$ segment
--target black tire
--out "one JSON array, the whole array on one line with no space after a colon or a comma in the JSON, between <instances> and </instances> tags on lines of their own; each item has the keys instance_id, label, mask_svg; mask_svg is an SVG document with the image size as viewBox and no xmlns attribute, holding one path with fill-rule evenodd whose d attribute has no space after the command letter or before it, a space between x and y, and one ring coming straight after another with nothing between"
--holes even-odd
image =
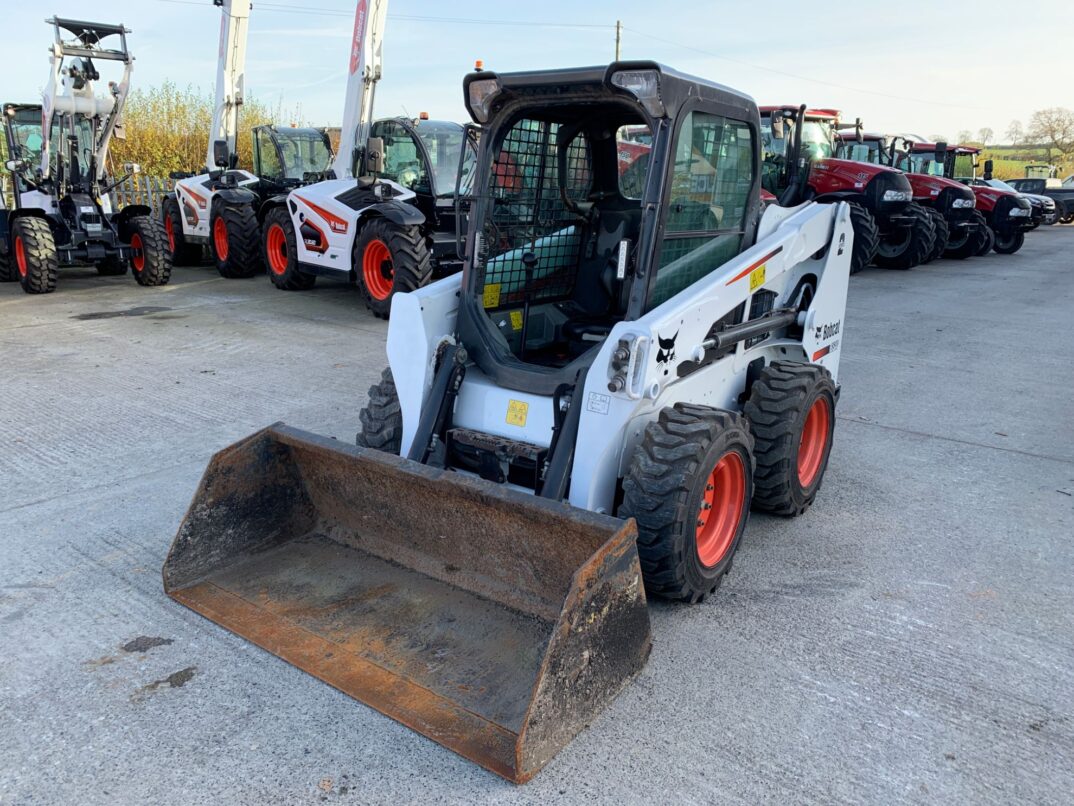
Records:
<instances>
[{"instance_id":1,"label":"black tire","mask_svg":"<svg viewBox=\"0 0 1074 806\"><path fill-rule=\"evenodd\" d=\"M0 282L13 282L18 278L18 274L14 265L14 261L12 257L0 251ZM8 248L13 248L13 241L10 241Z\"/></svg>"},{"instance_id":2,"label":"black tire","mask_svg":"<svg viewBox=\"0 0 1074 806\"><path fill-rule=\"evenodd\" d=\"M316 276L301 272L297 259L297 243L293 225L289 215L284 207L275 207L268 212L264 220L262 243L263 257L271 281L278 289L291 291L296 290L306 290L312 288L316 281Z\"/></svg>"},{"instance_id":3,"label":"black tire","mask_svg":"<svg viewBox=\"0 0 1074 806\"><path fill-rule=\"evenodd\" d=\"M944 252L944 258L962 260L976 255L982 244L987 237L985 230L988 224L980 211L973 210L969 219L972 224L976 224L976 228L961 227L953 229L949 235L948 246Z\"/></svg>"},{"instance_id":4,"label":"black tire","mask_svg":"<svg viewBox=\"0 0 1074 806\"><path fill-rule=\"evenodd\" d=\"M263 272L264 268L261 260L260 227L252 204L230 204L218 201L213 207L210 218L210 247L214 262L220 275L228 279L249 278Z\"/></svg>"},{"instance_id":5,"label":"black tire","mask_svg":"<svg viewBox=\"0 0 1074 806\"><path fill-rule=\"evenodd\" d=\"M754 509L784 516L799 516L812 505L824 477L833 441L835 422L836 387L828 370L818 365L781 361L768 365L753 384L744 411L754 438L755 471L753 505ZM808 425L809 438L803 440ZM802 454L804 444L808 452Z\"/></svg>"},{"instance_id":6,"label":"black tire","mask_svg":"<svg viewBox=\"0 0 1074 806\"><path fill-rule=\"evenodd\" d=\"M146 215L132 217L127 220L121 230L121 234L131 246L135 253L130 262L135 281L141 286L163 286L169 282L172 269L171 253L168 248L166 232L161 222Z\"/></svg>"},{"instance_id":7,"label":"black tire","mask_svg":"<svg viewBox=\"0 0 1074 806\"><path fill-rule=\"evenodd\" d=\"M975 256L981 257L987 255L992 249L995 243L995 233L989 225L985 224L982 232L983 234Z\"/></svg>"},{"instance_id":8,"label":"black tire","mask_svg":"<svg viewBox=\"0 0 1074 806\"><path fill-rule=\"evenodd\" d=\"M169 249L171 253L173 266L179 266L196 265L201 262L203 254L202 247L198 244L187 243L183 229L182 215L180 206L174 195L168 195L162 203L162 223L165 229Z\"/></svg>"},{"instance_id":9,"label":"black tire","mask_svg":"<svg viewBox=\"0 0 1074 806\"><path fill-rule=\"evenodd\" d=\"M879 229L875 219L871 212L861 204L849 202L850 216L854 234L854 240L851 258L850 274L856 274L870 265L877 251L879 240Z\"/></svg>"},{"instance_id":10,"label":"black tire","mask_svg":"<svg viewBox=\"0 0 1074 806\"><path fill-rule=\"evenodd\" d=\"M1025 243L1025 231L1019 229L1005 235L996 232L992 249L999 254L1013 254L1019 251Z\"/></svg>"},{"instance_id":11,"label":"black tire","mask_svg":"<svg viewBox=\"0 0 1074 806\"><path fill-rule=\"evenodd\" d=\"M1074 223L1074 212L1067 212L1059 219L1059 223L1064 224L1069 224Z\"/></svg>"},{"instance_id":12,"label":"black tire","mask_svg":"<svg viewBox=\"0 0 1074 806\"><path fill-rule=\"evenodd\" d=\"M949 226L947 221L941 213L933 208L926 208L930 215L934 226L934 235L933 248L928 258L925 262L929 263L942 257L946 248L950 232Z\"/></svg>"},{"instance_id":13,"label":"black tire","mask_svg":"<svg viewBox=\"0 0 1074 806\"><path fill-rule=\"evenodd\" d=\"M10 234L12 261L24 292L31 294L39 294L52 293L56 287L59 269L58 256L53 235L48 223L45 219L34 216L24 216L15 220L11 227Z\"/></svg>"},{"instance_id":14,"label":"black tire","mask_svg":"<svg viewBox=\"0 0 1074 806\"><path fill-rule=\"evenodd\" d=\"M426 285L432 276L431 256L419 228L415 226L401 227L381 217L366 219L355 239L352 256L352 264L358 284L368 308L378 317L388 319L390 312L392 299L396 293L413 291Z\"/></svg>"},{"instance_id":15,"label":"black tire","mask_svg":"<svg viewBox=\"0 0 1074 806\"><path fill-rule=\"evenodd\" d=\"M886 269L907 270L924 262L931 253L934 245L935 232L932 220L925 208L915 203L909 203L905 213L913 218L913 222L909 229L908 237L902 238L894 248L887 248L885 239L881 238L874 260L875 265Z\"/></svg>"},{"instance_id":16,"label":"black tire","mask_svg":"<svg viewBox=\"0 0 1074 806\"><path fill-rule=\"evenodd\" d=\"M356 444L361 447L372 448L383 452L399 455L401 448L401 441L403 422L398 395L390 368L382 370L381 381L369 388L369 404L360 411L361 430L356 434Z\"/></svg>"},{"instance_id":17,"label":"black tire","mask_svg":"<svg viewBox=\"0 0 1074 806\"><path fill-rule=\"evenodd\" d=\"M745 419L739 414L703 406L679 403L660 412L658 420L648 425L623 482L623 502L618 511L620 518L634 517L638 527L637 545L647 592L666 599L698 603L715 590L729 570L747 522L753 488L753 442ZM729 474L718 492L709 481L718 466ZM709 497L728 495L724 508L710 506ZM709 541L700 533L711 519L715 540ZM709 551L708 563L701 558L704 551Z\"/></svg>"}]
</instances>

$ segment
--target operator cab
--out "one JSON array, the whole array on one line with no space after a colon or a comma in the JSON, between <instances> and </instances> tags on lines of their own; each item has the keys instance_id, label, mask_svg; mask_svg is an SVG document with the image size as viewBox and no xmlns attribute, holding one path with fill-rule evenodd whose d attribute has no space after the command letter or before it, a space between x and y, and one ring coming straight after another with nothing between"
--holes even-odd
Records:
<instances>
[{"instance_id":1,"label":"operator cab","mask_svg":"<svg viewBox=\"0 0 1074 806\"><path fill-rule=\"evenodd\" d=\"M557 73L492 75L487 72L467 76L468 98L494 83L499 97L482 99L495 114L482 133L459 326L463 342L481 369L503 385L551 395L560 383L574 383L618 322L640 317L750 246L759 214L756 106L746 96L643 62L644 69L630 70L620 65L571 71L557 87ZM638 99L655 84L660 98ZM615 80L639 83L637 90L624 90ZM470 109L478 123L488 108Z\"/></svg>"},{"instance_id":2,"label":"operator cab","mask_svg":"<svg viewBox=\"0 0 1074 806\"><path fill-rule=\"evenodd\" d=\"M310 128L282 127L271 125L262 125L253 129L253 153L254 173L261 180L281 192L325 179L333 156L329 138L325 130Z\"/></svg>"}]
</instances>

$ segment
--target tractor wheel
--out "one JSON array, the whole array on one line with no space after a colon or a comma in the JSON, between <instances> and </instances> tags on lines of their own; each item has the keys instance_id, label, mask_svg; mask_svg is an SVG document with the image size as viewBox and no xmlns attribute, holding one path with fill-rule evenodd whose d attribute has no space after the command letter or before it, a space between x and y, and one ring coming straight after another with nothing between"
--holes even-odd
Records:
<instances>
[{"instance_id":1,"label":"tractor wheel","mask_svg":"<svg viewBox=\"0 0 1074 806\"><path fill-rule=\"evenodd\" d=\"M944 252L944 258L961 260L975 255L985 237L983 230L988 226L984 217L979 211L973 210L969 222L977 225L976 230L968 227L959 227L952 230L949 235L947 247Z\"/></svg>"},{"instance_id":2,"label":"tractor wheel","mask_svg":"<svg viewBox=\"0 0 1074 806\"><path fill-rule=\"evenodd\" d=\"M395 293L413 291L427 284L432 274L431 257L421 232L417 226L400 227L381 217L366 220L355 240L352 261L359 286L369 309L379 318L389 318L392 297Z\"/></svg>"},{"instance_id":3,"label":"tractor wheel","mask_svg":"<svg viewBox=\"0 0 1074 806\"><path fill-rule=\"evenodd\" d=\"M361 447L371 448L384 452L399 455L401 448L401 440L403 424L400 403L392 374L390 368L385 368L382 373L380 382L369 388L369 404L360 411L361 430L356 434L356 444Z\"/></svg>"},{"instance_id":4,"label":"tractor wheel","mask_svg":"<svg viewBox=\"0 0 1074 806\"><path fill-rule=\"evenodd\" d=\"M13 260L21 286L26 293L33 294L51 293L55 290L58 277L59 262L53 234L46 219L30 216L17 218L11 228L10 236Z\"/></svg>"},{"instance_id":5,"label":"tractor wheel","mask_svg":"<svg viewBox=\"0 0 1074 806\"><path fill-rule=\"evenodd\" d=\"M995 231L986 223L982 231L983 234L979 244L976 256L981 257L987 255L992 249L995 244Z\"/></svg>"},{"instance_id":6,"label":"tractor wheel","mask_svg":"<svg viewBox=\"0 0 1074 806\"><path fill-rule=\"evenodd\" d=\"M855 274L866 268L872 261L877 250L879 239L879 229L874 217L870 211L861 204L849 202L850 216L854 234L854 239L851 260L850 274Z\"/></svg>"},{"instance_id":7,"label":"tractor wheel","mask_svg":"<svg viewBox=\"0 0 1074 806\"><path fill-rule=\"evenodd\" d=\"M623 482L623 502L618 511L619 518L635 517L638 527L637 545L647 592L665 598L693 603L701 601L718 587L730 567L747 522L753 490L754 463L751 436L745 419L740 414L703 406L678 403L661 411L658 420L648 425Z\"/></svg>"},{"instance_id":8,"label":"tractor wheel","mask_svg":"<svg viewBox=\"0 0 1074 806\"><path fill-rule=\"evenodd\" d=\"M935 233L931 218L925 208L915 203L909 203L905 212L913 218L913 223L908 229L899 227L897 239L889 242L881 238L874 262L878 266L889 269L906 270L923 263L931 253L934 245Z\"/></svg>"},{"instance_id":9,"label":"tractor wheel","mask_svg":"<svg viewBox=\"0 0 1074 806\"><path fill-rule=\"evenodd\" d=\"M253 206L249 204L228 204L219 202L213 206L210 218L210 244L213 257L220 276L230 279L252 277L263 271L260 250L260 229Z\"/></svg>"},{"instance_id":10,"label":"tractor wheel","mask_svg":"<svg viewBox=\"0 0 1074 806\"><path fill-rule=\"evenodd\" d=\"M744 408L755 442L754 454L756 459L753 505L755 509L785 516L798 516L810 507L820 487L827 465L834 436L836 387L828 370L817 365L792 362L774 362L765 368L752 386L749 399Z\"/></svg>"},{"instance_id":11,"label":"tractor wheel","mask_svg":"<svg viewBox=\"0 0 1074 806\"><path fill-rule=\"evenodd\" d=\"M929 263L942 257L945 251L950 233L950 229L947 221L940 212L932 208L927 208L933 223L935 235L933 244L933 248L928 258L925 262Z\"/></svg>"},{"instance_id":12,"label":"tractor wheel","mask_svg":"<svg viewBox=\"0 0 1074 806\"><path fill-rule=\"evenodd\" d=\"M172 269L171 254L167 247L167 238L162 224L149 216L134 216L127 221L121 232L128 241L134 253L129 262L136 282L143 286L163 286L169 282Z\"/></svg>"},{"instance_id":13,"label":"tractor wheel","mask_svg":"<svg viewBox=\"0 0 1074 806\"><path fill-rule=\"evenodd\" d=\"M168 246L172 256L173 266L195 265L201 262L202 256L202 250L200 245L187 243L183 230L182 213L178 202L174 196L167 196L164 200L162 206L162 220L167 238Z\"/></svg>"},{"instance_id":14,"label":"tractor wheel","mask_svg":"<svg viewBox=\"0 0 1074 806\"><path fill-rule=\"evenodd\" d=\"M280 290L306 290L313 287L316 281L316 276L304 273L298 268L297 253L297 244L293 224L285 208L277 207L267 213L264 223L264 234L262 242L264 259L271 282Z\"/></svg>"},{"instance_id":15,"label":"tractor wheel","mask_svg":"<svg viewBox=\"0 0 1074 806\"><path fill-rule=\"evenodd\" d=\"M1074 223L1074 212L1068 212L1059 219L1059 223L1064 224L1069 224Z\"/></svg>"},{"instance_id":16,"label":"tractor wheel","mask_svg":"<svg viewBox=\"0 0 1074 806\"><path fill-rule=\"evenodd\" d=\"M102 276L125 276L128 270L128 265L127 261L121 260L113 255L96 264L98 274Z\"/></svg>"},{"instance_id":17,"label":"tractor wheel","mask_svg":"<svg viewBox=\"0 0 1074 806\"><path fill-rule=\"evenodd\" d=\"M1005 235L996 232L993 247L994 251L999 254L1013 254L1019 251L1025 243L1025 232L1020 229Z\"/></svg>"}]
</instances>

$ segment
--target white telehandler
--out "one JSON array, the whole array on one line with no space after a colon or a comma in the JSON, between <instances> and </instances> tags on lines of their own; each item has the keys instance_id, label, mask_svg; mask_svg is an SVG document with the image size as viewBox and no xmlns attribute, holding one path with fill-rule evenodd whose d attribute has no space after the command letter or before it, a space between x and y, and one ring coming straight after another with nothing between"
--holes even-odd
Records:
<instances>
[{"instance_id":1,"label":"white telehandler","mask_svg":"<svg viewBox=\"0 0 1074 806\"><path fill-rule=\"evenodd\" d=\"M712 593L730 568L752 508L787 516L801 515L815 502L832 446L853 231L846 202L761 208L760 112L751 97L651 62L620 62L604 67L466 76L463 97L481 131L463 272L394 299L383 380L371 389L355 448L277 424L221 452L212 460L164 566L165 589L178 601L515 783L526 781L613 699L645 663L651 645L646 593L695 603Z\"/></svg>"},{"instance_id":2,"label":"white telehandler","mask_svg":"<svg viewBox=\"0 0 1074 806\"><path fill-rule=\"evenodd\" d=\"M262 209L264 253L271 281L284 291L310 289L319 275L357 282L369 308L378 316L387 317L395 293L424 287L432 275L432 262L423 229L427 219L415 205L416 193L391 180L374 178L383 168L384 144L380 138L370 138L376 83L380 80L387 0L357 0L340 143L332 167L333 178L311 184L268 200Z\"/></svg>"},{"instance_id":3,"label":"white telehandler","mask_svg":"<svg viewBox=\"0 0 1074 806\"><path fill-rule=\"evenodd\" d=\"M176 264L199 263L203 244L208 244L215 267L226 278L251 277L264 271L259 213L265 199L326 177L333 153L325 131L309 128L263 125L253 128L253 171L238 168L237 134L245 90L245 62L251 5L250 0L212 0L222 13L214 111L208 142L205 168L198 175L172 174L176 182L175 194L165 199L162 216Z\"/></svg>"},{"instance_id":4,"label":"white telehandler","mask_svg":"<svg viewBox=\"0 0 1074 806\"><path fill-rule=\"evenodd\" d=\"M122 116L129 90L134 58L128 47L125 26L59 18L46 20L54 28L54 41L50 49L50 75L40 104L3 104L3 124L9 158L4 167L11 174L14 206L0 215L0 280L18 280L28 294L50 293L55 290L60 267L94 263L101 275L123 275L131 266L136 281L145 287L167 284L172 267L163 229L152 219L150 207L133 204L113 212L109 192L140 169L134 164L125 165L126 174L114 182L108 174L110 139L122 130ZM120 62L124 69L119 81L109 81L106 93L95 92L100 78L95 62Z\"/></svg>"}]
</instances>

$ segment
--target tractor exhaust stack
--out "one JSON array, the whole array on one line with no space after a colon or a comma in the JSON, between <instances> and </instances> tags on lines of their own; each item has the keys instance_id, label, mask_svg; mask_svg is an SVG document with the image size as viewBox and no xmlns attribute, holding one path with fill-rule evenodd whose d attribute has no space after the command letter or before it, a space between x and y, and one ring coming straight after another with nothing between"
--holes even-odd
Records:
<instances>
[{"instance_id":1,"label":"tractor exhaust stack","mask_svg":"<svg viewBox=\"0 0 1074 806\"><path fill-rule=\"evenodd\" d=\"M213 457L162 569L166 593L172 598L346 693L513 782L527 781L593 719L643 667L651 646L650 628L632 521L621 521L482 481L276 425L234 444Z\"/></svg>"}]
</instances>

